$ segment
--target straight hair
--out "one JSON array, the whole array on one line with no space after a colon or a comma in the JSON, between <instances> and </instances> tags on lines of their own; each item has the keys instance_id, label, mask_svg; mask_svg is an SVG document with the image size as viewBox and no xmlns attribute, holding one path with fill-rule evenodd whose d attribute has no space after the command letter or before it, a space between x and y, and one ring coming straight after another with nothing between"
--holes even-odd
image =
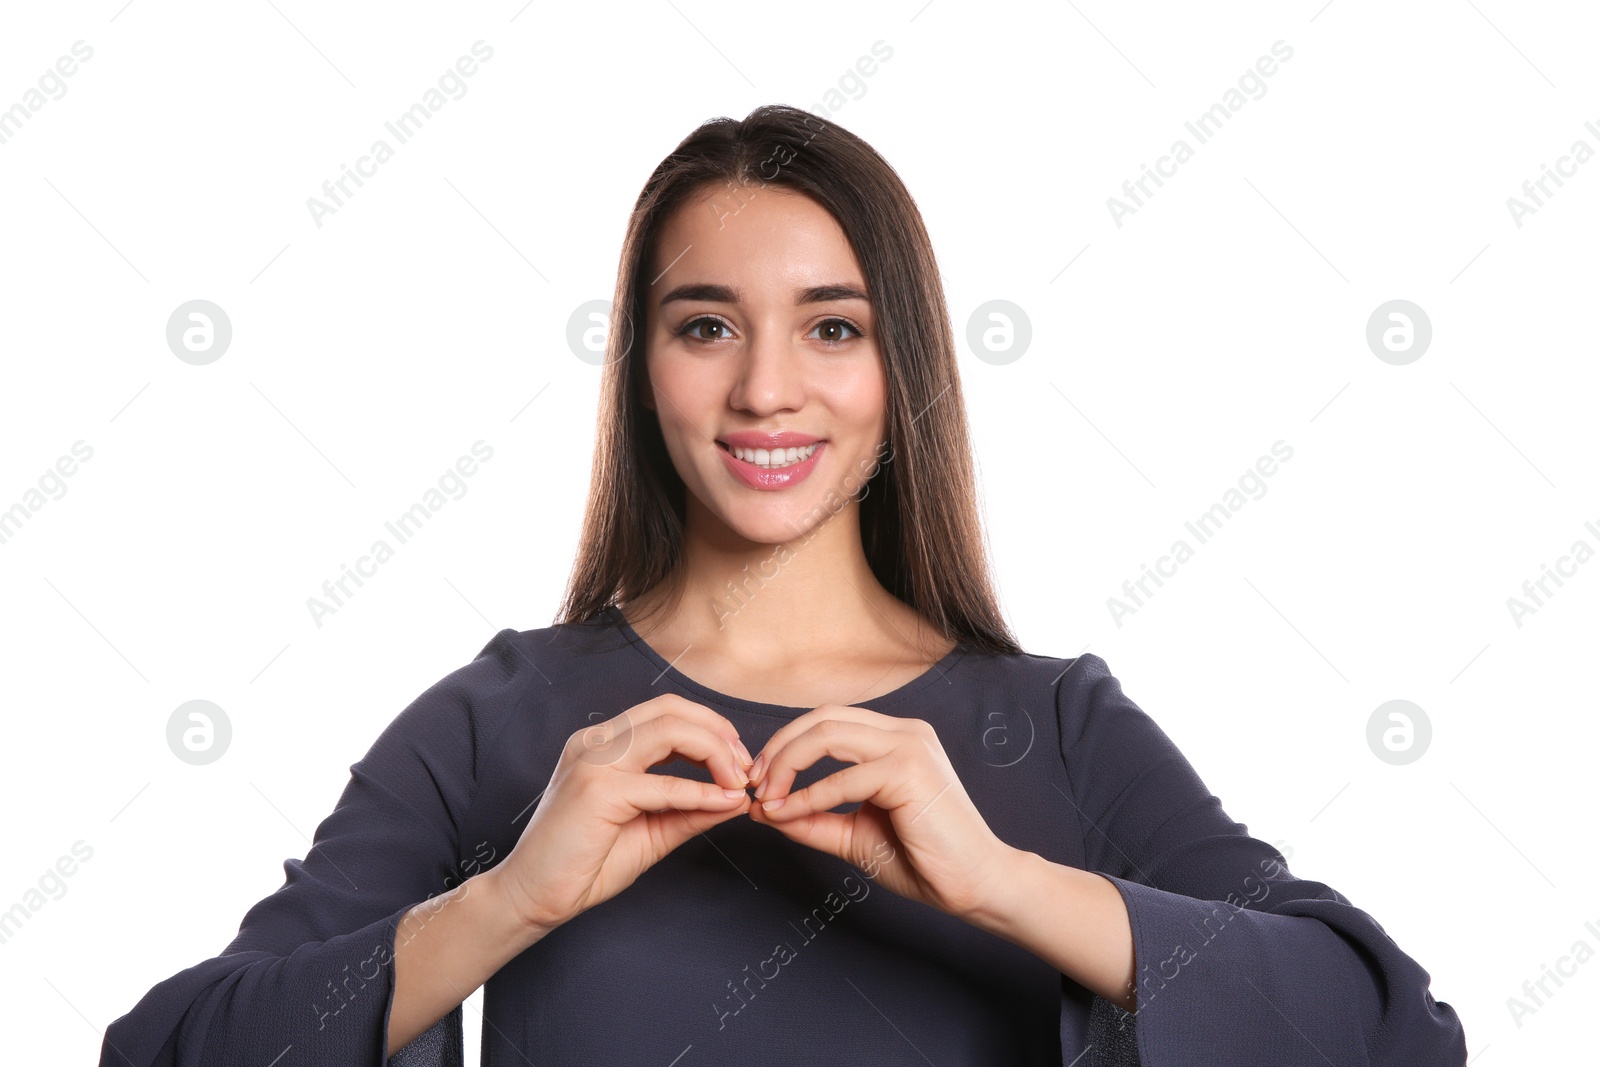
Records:
<instances>
[{"instance_id":1,"label":"straight hair","mask_svg":"<svg viewBox=\"0 0 1600 1067\"><path fill-rule=\"evenodd\" d=\"M670 459L655 414L641 404L649 389L640 326L645 322L649 270L661 230L673 212L703 193L721 189L740 202L771 186L808 196L832 215L851 244L871 297L886 385L888 454L865 481L857 506L864 554L877 580L949 640L964 640L972 649L1011 655L1022 651L997 607L977 502L968 425L959 382L954 338L932 244L914 200L890 165L861 138L811 113L782 104L756 107L743 121L721 116L699 125L655 168L636 201L622 246L604 365L590 484L580 544L557 623L582 623L613 604L634 600L664 582L671 594L682 555L686 488Z\"/></svg>"}]
</instances>

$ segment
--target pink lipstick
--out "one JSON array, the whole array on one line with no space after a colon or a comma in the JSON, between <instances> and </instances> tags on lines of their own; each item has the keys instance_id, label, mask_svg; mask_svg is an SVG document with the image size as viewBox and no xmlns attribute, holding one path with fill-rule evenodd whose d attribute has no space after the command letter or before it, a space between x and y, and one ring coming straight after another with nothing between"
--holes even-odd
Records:
<instances>
[{"instance_id":1,"label":"pink lipstick","mask_svg":"<svg viewBox=\"0 0 1600 1067\"><path fill-rule=\"evenodd\" d=\"M726 434L717 440L718 450L730 472L748 487L763 490L783 489L803 481L815 468L826 443L823 439L796 431L764 432L747 430Z\"/></svg>"}]
</instances>

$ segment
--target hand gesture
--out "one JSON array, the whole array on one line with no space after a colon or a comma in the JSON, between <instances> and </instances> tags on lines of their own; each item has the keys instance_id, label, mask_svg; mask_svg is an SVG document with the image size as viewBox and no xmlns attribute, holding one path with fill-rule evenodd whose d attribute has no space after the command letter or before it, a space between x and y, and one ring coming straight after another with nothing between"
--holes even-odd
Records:
<instances>
[{"instance_id":1,"label":"hand gesture","mask_svg":"<svg viewBox=\"0 0 1600 1067\"><path fill-rule=\"evenodd\" d=\"M629 708L613 718L572 733L537 807L512 852L489 872L511 907L529 924L548 931L617 894L635 881L639 875L693 835L745 811L751 799L745 791L750 760L730 720L684 696L667 693ZM716 784L648 772L650 768L679 757L707 768Z\"/></svg>"},{"instance_id":2,"label":"hand gesture","mask_svg":"<svg viewBox=\"0 0 1600 1067\"><path fill-rule=\"evenodd\" d=\"M894 717L858 707L829 704L807 712L781 727L766 744L756 761L757 803L750 810L751 817L784 833L790 839L844 859L894 892L964 918L995 895L1010 848L993 834L963 788L932 725L920 719ZM852 765L791 794L789 790L798 772L825 755ZM856 811L840 814L828 809L860 801ZM768 810L764 803L779 799L783 804Z\"/></svg>"}]
</instances>

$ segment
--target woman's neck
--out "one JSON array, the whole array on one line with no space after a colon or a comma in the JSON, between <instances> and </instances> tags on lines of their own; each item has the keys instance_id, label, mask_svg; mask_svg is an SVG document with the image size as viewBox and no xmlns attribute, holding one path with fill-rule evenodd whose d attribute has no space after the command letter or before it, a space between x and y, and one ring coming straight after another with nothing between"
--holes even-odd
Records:
<instances>
[{"instance_id":1,"label":"woman's neck","mask_svg":"<svg viewBox=\"0 0 1600 1067\"><path fill-rule=\"evenodd\" d=\"M711 517L692 512L686 525L684 552L674 578L621 607L633 627L660 651L693 650L735 663L799 664L864 655L932 663L947 653L954 643L935 632L914 610L885 589L873 573L861 545L857 505L844 508L786 544L770 545L747 541Z\"/></svg>"}]
</instances>

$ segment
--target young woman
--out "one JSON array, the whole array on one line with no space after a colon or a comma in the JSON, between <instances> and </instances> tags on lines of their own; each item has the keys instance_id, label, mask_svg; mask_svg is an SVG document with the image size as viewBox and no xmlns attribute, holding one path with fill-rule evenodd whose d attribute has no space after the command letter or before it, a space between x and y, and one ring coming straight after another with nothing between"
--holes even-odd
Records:
<instances>
[{"instance_id":1,"label":"young woman","mask_svg":"<svg viewBox=\"0 0 1600 1067\"><path fill-rule=\"evenodd\" d=\"M1065 659L1023 653L1002 620L988 576L951 328L929 239L913 201L889 165L856 136L801 110L769 106L698 128L656 168L636 203L621 259L582 549L556 626L495 634L476 659L423 692L378 738L282 889L253 906L226 952L164 981L107 1030L102 1064L381 1064L460 1063L462 1000L484 985L484 1064L653 1064L1463 1064L1465 1038L1454 1010L1430 997L1428 975L1366 914L1328 886L1291 875L1279 850L1247 834L1096 655Z\"/></svg>"}]
</instances>

